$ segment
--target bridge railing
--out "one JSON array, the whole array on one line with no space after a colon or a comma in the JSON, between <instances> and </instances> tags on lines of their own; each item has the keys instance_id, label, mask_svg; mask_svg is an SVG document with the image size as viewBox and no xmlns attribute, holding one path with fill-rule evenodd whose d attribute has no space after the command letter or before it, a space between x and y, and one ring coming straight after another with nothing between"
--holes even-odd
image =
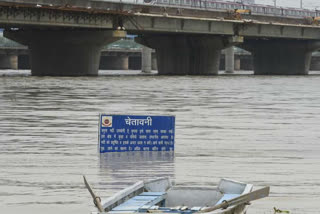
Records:
<instances>
[{"instance_id":1,"label":"bridge railing","mask_svg":"<svg viewBox=\"0 0 320 214\"><path fill-rule=\"evenodd\" d=\"M195 8L205 10L212 10L229 11L237 9L249 9L252 14L263 15L275 16L296 17L302 18L305 17L320 17L320 11L314 10L292 8L274 7L276 6L253 4L247 4L235 2L226 2L211 0L103 0L106 2L116 2L136 4L147 5L157 5L165 7L166 6L173 6L183 8Z\"/></svg>"}]
</instances>

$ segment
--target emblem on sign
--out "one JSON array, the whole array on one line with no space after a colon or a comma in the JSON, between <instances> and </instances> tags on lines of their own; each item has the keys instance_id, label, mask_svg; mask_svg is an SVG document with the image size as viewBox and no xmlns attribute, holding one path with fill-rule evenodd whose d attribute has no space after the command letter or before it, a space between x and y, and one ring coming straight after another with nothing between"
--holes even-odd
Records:
<instances>
[{"instance_id":1,"label":"emblem on sign","mask_svg":"<svg viewBox=\"0 0 320 214\"><path fill-rule=\"evenodd\" d=\"M102 116L101 120L103 121L101 121L102 127L112 127L112 116Z\"/></svg>"}]
</instances>

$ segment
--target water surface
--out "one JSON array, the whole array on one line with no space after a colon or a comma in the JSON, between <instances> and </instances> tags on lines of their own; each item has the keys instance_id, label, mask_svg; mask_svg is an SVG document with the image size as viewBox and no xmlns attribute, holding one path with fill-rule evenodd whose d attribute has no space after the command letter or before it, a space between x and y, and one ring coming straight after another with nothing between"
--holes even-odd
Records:
<instances>
[{"instance_id":1,"label":"water surface","mask_svg":"<svg viewBox=\"0 0 320 214\"><path fill-rule=\"evenodd\" d=\"M83 184L82 175L85 174L99 195L108 196L140 179L146 179L161 176L170 176L180 185L216 186L220 178L225 177L252 183L258 186L271 185L271 197L254 203L249 210L249 214L272 213L273 207L289 210L293 213L318 213L320 197L320 92L319 87L320 75L316 72L308 76L255 76L251 75L189 76L182 77L174 76L110 75L104 70L99 77L58 78L50 77L30 77L28 72L1 71L0 83L0 213L28 213L33 214L52 213L88 213L94 209L90 196ZM99 155L97 150L98 134L98 116L100 112L116 114L176 114L176 151L174 156L167 153L140 153Z\"/></svg>"}]
</instances>

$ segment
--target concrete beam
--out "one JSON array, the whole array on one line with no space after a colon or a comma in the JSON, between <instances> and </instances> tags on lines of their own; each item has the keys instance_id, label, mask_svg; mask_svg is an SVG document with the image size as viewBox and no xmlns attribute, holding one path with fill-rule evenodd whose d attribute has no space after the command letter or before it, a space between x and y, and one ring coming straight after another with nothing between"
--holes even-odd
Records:
<instances>
[{"instance_id":1,"label":"concrete beam","mask_svg":"<svg viewBox=\"0 0 320 214\"><path fill-rule=\"evenodd\" d=\"M146 4L141 1L137 1L133 0L124 2L120 1L116 2L100 0L0 0L0 5L5 6L5 5L13 7L16 6L43 9L55 9L73 11L79 11L96 14L108 11L111 12L117 12L121 11L128 14L137 12L142 13L159 14L163 15L164 12L170 16L174 16L178 15L183 16L203 18L214 17L218 17L230 19L230 14L228 10L224 10L212 8L183 7L183 9L180 4L175 5L173 4L162 5L164 4ZM292 24L305 24L306 20L300 17L284 16L271 16L267 14L254 14L243 14L241 15L243 19L250 20L264 21L268 22Z\"/></svg>"},{"instance_id":2,"label":"concrete beam","mask_svg":"<svg viewBox=\"0 0 320 214\"><path fill-rule=\"evenodd\" d=\"M156 50L158 74L163 75L214 75L218 74L221 50L233 44L237 41L240 42L241 38L236 39L227 37L204 36L190 35L166 35L164 36L143 36L136 38L136 42L154 49Z\"/></svg>"},{"instance_id":3,"label":"concrete beam","mask_svg":"<svg viewBox=\"0 0 320 214\"><path fill-rule=\"evenodd\" d=\"M247 40L240 46L243 48L252 53L253 59L254 70L254 74L259 75L307 75L309 71L312 52L320 48L320 42L307 41L303 40L283 40L277 39L263 40L259 39L253 40Z\"/></svg>"},{"instance_id":4,"label":"concrete beam","mask_svg":"<svg viewBox=\"0 0 320 214\"><path fill-rule=\"evenodd\" d=\"M83 0L78 3L75 1L54 1L57 3L52 6L45 0L42 7L36 7L37 1L31 1L32 3L20 7L4 6L0 6L0 26L7 27L65 27L103 29L116 29L120 23L126 28L129 33L139 34L144 33L152 33L156 34L163 33L177 33L221 35L236 35L248 37L286 38L319 40L320 36L320 26L304 25L301 22L301 18L297 24L290 22L290 19L282 18L283 22L275 22L274 17L264 17L263 19L251 17L251 21L245 20L235 20L225 19L226 13L211 11L191 10L187 13L176 15L172 13L168 14L160 11L161 7L156 6L150 11L155 10L155 13L148 12L144 12L145 6L130 4L123 4L108 2L87 2ZM26 1L21 1L11 2L12 5ZM68 6L70 4L74 4L74 7ZM192 15L192 11L197 15Z\"/></svg>"},{"instance_id":5,"label":"concrete beam","mask_svg":"<svg viewBox=\"0 0 320 214\"><path fill-rule=\"evenodd\" d=\"M299 25L293 26L295 25L276 24L256 23L252 23L249 25L250 24L244 25L238 25L238 34L245 37L256 37L275 38L298 39L302 39L319 40L320 38L320 28L318 27L307 26Z\"/></svg>"},{"instance_id":6,"label":"concrete beam","mask_svg":"<svg viewBox=\"0 0 320 214\"><path fill-rule=\"evenodd\" d=\"M98 71L101 52L103 46L125 36L125 32L111 31L74 31L70 30L56 31L58 30L26 31L21 30L17 31L5 31L4 36L15 41L23 44L29 46L31 58L31 71L33 76L78 76L97 75Z\"/></svg>"}]
</instances>

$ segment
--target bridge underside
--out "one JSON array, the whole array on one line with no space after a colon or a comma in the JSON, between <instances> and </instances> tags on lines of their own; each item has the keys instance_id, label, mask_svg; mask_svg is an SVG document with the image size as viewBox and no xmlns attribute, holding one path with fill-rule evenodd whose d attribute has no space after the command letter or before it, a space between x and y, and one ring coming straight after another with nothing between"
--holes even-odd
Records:
<instances>
[{"instance_id":1,"label":"bridge underside","mask_svg":"<svg viewBox=\"0 0 320 214\"><path fill-rule=\"evenodd\" d=\"M136 38L137 42L148 47L155 49L157 59L158 75L217 75L219 69L221 50L231 46L236 45L251 52L253 57L254 71L254 75L308 75L312 54L312 52L320 48L320 42L313 40L281 39L263 39L259 38L255 39L246 38L244 42L241 37L185 34L169 34L155 35L151 34L149 35L142 35ZM32 76L93 76L98 74L101 54L101 49L107 44L113 42L121 37L125 36L125 32L121 31L100 30L8 30L4 32L5 37L28 46L30 50ZM113 64L115 69L119 65L128 67L128 58L123 58L118 57L116 60L109 61L109 65ZM151 54L150 50L145 58L149 62L144 62L143 70L150 73L151 67ZM233 70L234 65L231 61L230 65L229 71ZM11 57L6 59L8 63L12 63Z\"/></svg>"},{"instance_id":2,"label":"bridge underside","mask_svg":"<svg viewBox=\"0 0 320 214\"><path fill-rule=\"evenodd\" d=\"M149 47L155 49L157 58L158 75L214 75L218 74L220 60L221 50L227 47L242 41L241 38L235 37L211 36L187 35L169 35L155 36L141 36L136 38L136 42Z\"/></svg>"},{"instance_id":3,"label":"bridge underside","mask_svg":"<svg viewBox=\"0 0 320 214\"><path fill-rule=\"evenodd\" d=\"M107 44L115 41L124 36L125 32L113 31L106 31L92 30L88 31L60 30L32 30L24 31L5 31L4 36L29 47L31 58L31 71L33 76L93 76L98 74L99 65L102 47Z\"/></svg>"},{"instance_id":4,"label":"bridge underside","mask_svg":"<svg viewBox=\"0 0 320 214\"><path fill-rule=\"evenodd\" d=\"M314 51L320 48L320 43L316 41L301 40L283 39L248 39L239 47L241 47L252 53L253 58L254 74L257 75L307 75L309 71L312 54Z\"/></svg>"}]
</instances>

